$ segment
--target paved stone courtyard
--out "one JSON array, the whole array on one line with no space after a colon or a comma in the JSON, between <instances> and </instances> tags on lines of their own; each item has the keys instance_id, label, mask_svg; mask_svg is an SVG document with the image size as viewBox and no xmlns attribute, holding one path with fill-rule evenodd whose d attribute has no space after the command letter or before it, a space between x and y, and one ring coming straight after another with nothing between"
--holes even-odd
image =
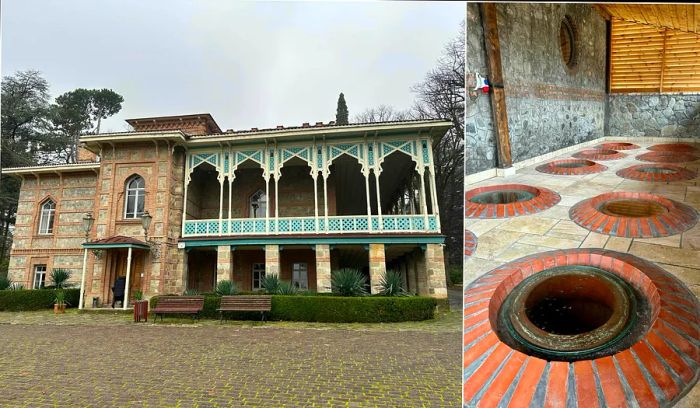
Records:
<instances>
[{"instance_id":1,"label":"paved stone courtyard","mask_svg":"<svg viewBox=\"0 0 700 408\"><path fill-rule=\"evenodd\" d=\"M208 406L460 406L460 312L445 313L433 321L377 325L348 324L276 323L232 322L222 325L214 321L191 322L186 320L166 319L166 323L131 323L127 314L69 313L55 318L50 312L0 313L0 383L3 387L1 406Z\"/></svg>"}]
</instances>

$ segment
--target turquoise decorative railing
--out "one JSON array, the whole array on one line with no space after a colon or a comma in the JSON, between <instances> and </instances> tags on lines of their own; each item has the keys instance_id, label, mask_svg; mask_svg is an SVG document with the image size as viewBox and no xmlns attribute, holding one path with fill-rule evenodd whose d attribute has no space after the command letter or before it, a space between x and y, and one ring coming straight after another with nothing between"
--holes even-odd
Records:
<instances>
[{"instance_id":1,"label":"turquoise decorative railing","mask_svg":"<svg viewBox=\"0 0 700 408\"><path fill-rule=\"evenodd\" d=\"M368 216L329 216L326 223L326 217L285 217L276 219L272 218L267 221L263 219L227 219L185 220L183 237L229 235L262 235L266 234L279 235L289 235L323 233L369 233L422 232L439 232L437 217L433 215L427 215L427 224L425 215L382 215L381 229L379 216L374 215L370 217L373 228L370 231Z\"/></svg>"}]
</instances>

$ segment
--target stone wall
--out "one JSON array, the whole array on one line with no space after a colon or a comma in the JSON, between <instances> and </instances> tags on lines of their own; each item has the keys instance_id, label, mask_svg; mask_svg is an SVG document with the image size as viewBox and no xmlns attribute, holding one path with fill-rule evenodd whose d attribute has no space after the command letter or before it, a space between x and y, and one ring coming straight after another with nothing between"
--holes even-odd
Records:
<instances>
[{"instance_id":1,"label":"stone wall","mask_svg":"<svg viewBox=\"0 0 700 408\"><path fill-rule=\"evenodd\" d=\"M606 135L613 136L627 136L686 138L695 138L700 139L700 94L609 94L608 99L608 110Z\"/></svg>"},{"instance_id":2,"label":"stone wall","mask_svg":"<svg viewBox=\"0 0 700 408\"><path fill-rule=\"evenodd\" d=\"M498 24L509 130L513 163L603 136L605 117L605 21L587 4L540 4L502 3L496 5L498 13ZM466 170L468 174L496 167L495 139L489 95L480 93L475 102L468 100L466 130L467 160ZM487 74L483 37L478 4L470 3L467 7L467 71ZM562 60L559 38L560 23L568 15L577 30L577 66L573 69L568 68Z\"/></svg>"},{"instance_id":3,"label":"stone wall","mask_svg":"<svg viewBox=\"0 0 700 408\"><path fill-rule=\"evenodd\" d=\"M46 285L50 284L49 274L53 268L69 269L72 273L71 282L75 283L79 282L82 270L83 252L80 245L84 242L82 219L85 213L93 211L96 176L93 171L83 173L65 173L60 176L53 174L40 174L35 177L28 176L23 179L20 192L8 276L13 282L21 283L28 288L32 287L34 275L33 270L35 265L47 265ZM56 204L53 234L39 235L40 206L49 199L53 200Z\"/></svg>"}]
</instances>

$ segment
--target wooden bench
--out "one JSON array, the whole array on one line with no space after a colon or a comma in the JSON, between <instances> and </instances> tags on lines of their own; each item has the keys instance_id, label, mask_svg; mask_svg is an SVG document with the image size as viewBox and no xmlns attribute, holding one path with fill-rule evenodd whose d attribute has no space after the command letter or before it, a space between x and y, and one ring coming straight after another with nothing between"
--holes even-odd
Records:
<instances>
[{"instance_id":1,"label":"wooden bench","mask_svg":"<svg viewBox=\"0 0 700 408\"><path fill-rule=\"evenodd\" d=\"M249 311L253 312L258 311L261 313L261 320L265 321L265 312L271 312L271 296L257 295L248 295L250 296L241 295L239 296L222 296L219 309L217 309L220 313L220 322L223 321L224 312L235 311Z\"/></svg>"},{"instance_id":2,"label":"wooden bench","mask_svg":"<svg viewBox=\"0 0 700 408\"><path fill-rule=\"evenodd\" d=\"M204 297L200 296L165 296L159 298L156 307L150 311L157 316L160 315L162 322L164 314L192 314L194 319L199 319L199 312L203 311L204 301Z\"/></svg>"}]
</instances>

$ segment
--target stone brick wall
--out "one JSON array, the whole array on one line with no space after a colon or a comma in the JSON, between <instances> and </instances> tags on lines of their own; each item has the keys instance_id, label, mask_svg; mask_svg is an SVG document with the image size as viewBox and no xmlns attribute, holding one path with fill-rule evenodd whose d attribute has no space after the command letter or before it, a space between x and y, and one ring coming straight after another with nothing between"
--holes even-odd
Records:
<instances>
[{"instance_id":1,"label":"stone brick wall","mask_svg":"<svg viewBox=\"0 0 700 408\"><path fill-rule=\"evenodd\" d=\"M23 179L19 199L8 277L13 281L31 287L33 280L33 266L43 264L47 266L47 285L50 284L48 275L53 268L68 268L72 273L71 281L75 283L79 282L82 270L83 252L80 246L84 241L82 219L85 213L93 211L94 199L94 188L97 177L93 171L83 173L65 173L61 175L39 175L35 177L28 176ZM52 235L39 235L40 206L49 198L57 204Z\"/></svg>"},{"instance_id":2,"label":"stone brick wall","mask_svg":"<svg viewBox=\"0 0 700 408\"><path fill-rule=\"evenodd\" d=\"M606 135L615 136L670 137L675 138L695 138L700 139L700 94L609 94L608 99L608 106Z\"/></svg>"},{"instance_id":3,"label":"stone brick wall","mask_svg":"<svg viewBox=\"0 0 700 408\"><path fill-rule=\"evenodd\" d=\"M497 5L501 53L509 128L513 161L518 162L559 149L603 136L605 117L605 21L587 4L539 4L503 3ZM479 94L476 101L467 101L466 143L467 147L466 173L470 174L495 167L495 139L489 95ZM478 4L470 3L467 7L467 71L487 74L486 61ZM570 16L578 32L577 51L577 67L571 71L562 60L559 39L560 23L565 16Z\"/></svg>"}]
</instances>

